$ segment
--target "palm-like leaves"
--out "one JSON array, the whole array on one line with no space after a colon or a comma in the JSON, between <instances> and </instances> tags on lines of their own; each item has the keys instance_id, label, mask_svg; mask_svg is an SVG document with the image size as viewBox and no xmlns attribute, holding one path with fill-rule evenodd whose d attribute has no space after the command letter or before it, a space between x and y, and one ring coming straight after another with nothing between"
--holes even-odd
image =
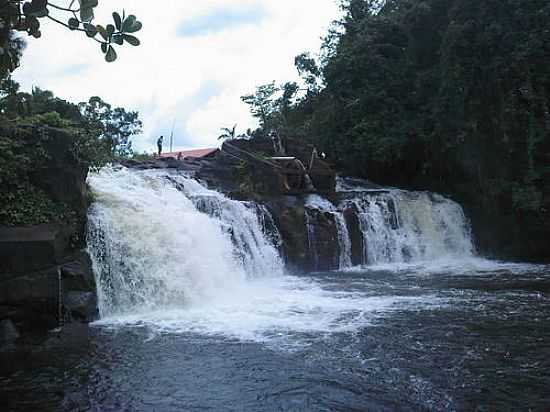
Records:
<instances>
[{"instance_id":1,"label":"palm-like leaves","mask_svg":"<svg viewBox=\"0 0 550 412\"><path fill-rule=\"evenodd\" d=\"M218 140L231 140L235 139L236 135L236 130L237 124L236 124L231 128L226 128L226 127L219 129L223 132L218 136Z\"/></svg>"}]
</instances>

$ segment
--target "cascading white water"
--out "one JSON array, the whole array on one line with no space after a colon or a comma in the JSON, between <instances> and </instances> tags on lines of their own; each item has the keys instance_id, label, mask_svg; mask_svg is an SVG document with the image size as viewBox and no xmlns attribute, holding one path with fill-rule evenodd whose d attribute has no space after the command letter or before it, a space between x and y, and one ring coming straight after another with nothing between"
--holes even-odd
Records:
<instances>
[{"instance_id":1,"label":"cascading white water","mask_svg":"<svg viewBox=\"0 0 550 412\"><path fill-rule=\"evenodd\" d=\"M358 212L359 227L363 240L363 264L397 263L421 261L445 257L472 256L474 249L469 225L460 205L439 195L425 192L409 192L391 189L386 191L358 191L353 198L343 201L341 207L353 206Z\"/></svg>"},{"instance_id":2,"label":"cascading white water","mask_svg":"<svg viewBox=\"0 0 550 412\"><path fill-rule=\"evenodd\" d=\"M340 269L346 268L351 266L351 241L344 217L342 212L337 209L332 203L318 195L310 195L306 197L305 205L306 207L306 220L308 239L308 245L313 254L317 261L318 259L318 251L315 250L315 230L314 223L308 213L308 209L314 209L320 212L331 214L334 218L336 228L339 252L338 261L338 265Z\"/></svg>"},{"instance_id":3,"label":"cascading white water","mask_svg":"<svg viewBox=\"0 0 550 412\"><path fill-rule=\"evenodd\" d=\"M311 256L312 261L313 265L313 269L316 270L319 266L319 257L317 249L316 234L315 227L315 223L314 219L310 215L310 214L306 208L305 213L305 219L306 231L308 246L308 250Z\"/></svg>"},{"instance_id":4,"label":"cascading white water","mask_svg":"<svg viewBox=\"0 0 550 412\"><path fill-rule=\"evenodd\" d=\"M363 327L373 317L405 304L417 304L423 300L416 297L377 296L349 291L335 291L323 288L321 283L313 278L290 276L284 273L282 261L274 245L280 243L280 236L268 211L263 206L252 203L232 201L221 194L207 189L193 179L166 171L134 171L123 168L110 168L89 176L89 183L96 199L89 212L88 249L92 259L97 282L101 320L97 325L148 326L153 332L196 333L228 336L248 340L299 344L301 334L350 331Z\"/></svg>"},{"instance_id":5,"label":"cascading white water","mask_svg":"<svg viewBox=\"0 0 550 412\"><path fill-rule=\"evenodd\" d=\"M263 234L259 219L252 206L229 200L219 193L208 190L192 179L159 171L132 172L126 169L107 169L88 178L96 199L89 214L88 245L98 283L99 308L102 316L171 307L179 307L217 298L221 290L225 292L239 286L250 276L280 276L283 272L283 263L275 248Z\"/></svg>"},{"instance_id":6,"label":"cascading white water","mask_svg":"<svg viewBox=\"0 0 550 412\"><path fill-rule=\"evenodd\" d=\"M186 178L180 175L176 175L169 177L172 181L177 183L177 187L193 202L197 209L220 220L223 226L230 235L234 245L235 253L249 277L253 277L269 275L281 275L283 271L283 264L276 247L280 246L280 235L267 209L261 205L250 202L242 202L231 200L218 192L208 189L195 180ZM272 221L268 230L266 226L266 219Z\"/></svg>"},{"instance_id":7,"label":"cascading white water","mask_svg":"<svg viewBox=\"0 0 550 412\"><path fill-rule=\"evenodd\" d=\"M339 268L342 269L350 267L352 265L351 254L351 241L348 229L344 218L343 213L337 212L334 214L337 228L338 236L339 252L340 250L339 259Z\"/></svg>"}]
</instances>

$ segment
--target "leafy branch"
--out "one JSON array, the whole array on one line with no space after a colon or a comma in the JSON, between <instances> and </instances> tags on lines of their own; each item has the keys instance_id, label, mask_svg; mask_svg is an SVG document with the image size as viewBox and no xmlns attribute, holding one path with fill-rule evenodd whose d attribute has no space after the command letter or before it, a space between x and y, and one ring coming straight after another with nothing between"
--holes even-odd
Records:
<instances>
[{"instance_id":1,"label":"leafy branch","mask_svg":"<svg viewBox=\"0 0 550 412\"><path fill-rule=\"evenodd\" d=\"M114 45L121 46L125 43L135 46L140 46L140 40L133 34L142 29L142 23L133 15L126 16L125 11L121 15L115 11L112 15L114 24L101 25L93 23L94 17L94 10L98 5L98 0L72 0L67 7L53 3L47 0L0 0L0 21L8 31L14 30L24 32L33 37L40 38L42 34L40 30L40 19L46 18L71 30L83 32L90 38L98 42L107 62L112 62L116 60L117 56ZM50 8L58 11L68 13L72 15L66 22L50 15ZM11 53L0 43L0 56ZM78 1L78 7L74 6Z\"/></svg>"}]
</instances>

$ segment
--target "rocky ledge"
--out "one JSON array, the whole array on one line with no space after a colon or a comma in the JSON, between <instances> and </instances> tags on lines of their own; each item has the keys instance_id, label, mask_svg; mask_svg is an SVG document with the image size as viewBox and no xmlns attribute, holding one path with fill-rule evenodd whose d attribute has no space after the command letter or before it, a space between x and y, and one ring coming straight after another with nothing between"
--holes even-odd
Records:
<instances>
[{"instance_id":1,"label":"rocky ledge","mask_svg":"<svg viewBox=\"0 0 550 412\"><path fill-rule=\"evenodd\" d=\"M63 215L49 217L51 223L24 226L18 225L0 226L0 355L5 354L5 349L25 342L45 339L48 331L70 323L87 323L97 318L97 301L95 284L90 260L85 250L85 229L88 201L86 181L89 165L74 156L74 136L67 132L53 128L43 128L36 130L30 128L25 135L31 142L35 133L49 135L41 143L41 148L44 152L39 163L29 166L28 171L30 187L43 191L53 205L63 205ZM6 195L6 187L1 187L0 196ZM16 196L12 202L19 202Z\"/></svg>"},{"instance_id":2,"label":"rocky ledge","mask_svg":"<svg viewBox=\"0 0 550 412\"><path fill-rule=\"evenodd\" d=\"M329 270L338 268L339 263L338 228L333 214L308 209L307 200L310 195L320 195L327 199L336 201L336 174L329 164L317 156L313 146L289 142L283 155L275 150L272 140L238 140L226 141L215 157L201 159L179 160L171 158L164 158L141 162L131 160L123 162L124 166L135 169L172 169L188 172L212 189L219 191L235 200L254 201L267 207L282 237L282 252L286 259L288 268L297 271ZM309 238L307 232L308 220L310 224L315 226L315 238ZM357 246L357 263L360 263L360 252Z\"/></svg>"}]
</instances>

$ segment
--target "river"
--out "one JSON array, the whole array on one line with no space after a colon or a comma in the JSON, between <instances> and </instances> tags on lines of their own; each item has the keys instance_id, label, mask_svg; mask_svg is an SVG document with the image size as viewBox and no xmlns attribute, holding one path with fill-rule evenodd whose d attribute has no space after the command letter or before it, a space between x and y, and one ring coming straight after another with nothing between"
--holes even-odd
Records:
<instances>
[{"instance_id":1,"label":"river","mask_svg":"<svg viewBox=\"0 0 550 412\"><path fill-rule=\"evenodd\" d=\"M313 248L318 245L316 219L333 216L337 231L334 242L338 271L289 274L280 251L282 238L275 229L266 234L266 221L275 222L260 205L232 200L188 177L162 171L135 172L121 168L106 170L89 178L96 200L89 213L88 250L94 263L101 319L71 337L72 324L59 336L53 334L45 345L38 345L28 357L18 360L18 372L0 373L0 403L5 411L469 411L549 411L550 405L550 266L489 261L476 256L467 220L459 205L436 194L397 191L361 192L353 186L344 201L357 210L363 247L363 265L350 267L351 241L341 207L317 196L306 198L307 243ZM309 250L315 263L325 252Z\"/></svg>"},{"instance_id":2,"label":"river","mask_svg":"<svg viewBox=\"0 0 550 412\"><path fill-rule=\"evenodd\" d=\"M186 310L106 318L92 326L89 346L75 353L53 354L14 375L0 379L5 410L78 411L300 411L424 411L499 411L516 410L547 411L550 404L550 268L545 266L504 264L475 259L469 261L409 266L401 265L298 276L250 285L257 292L248 302L241 299L219 302L207 311Z\"/></svg>"}]
</instances>

